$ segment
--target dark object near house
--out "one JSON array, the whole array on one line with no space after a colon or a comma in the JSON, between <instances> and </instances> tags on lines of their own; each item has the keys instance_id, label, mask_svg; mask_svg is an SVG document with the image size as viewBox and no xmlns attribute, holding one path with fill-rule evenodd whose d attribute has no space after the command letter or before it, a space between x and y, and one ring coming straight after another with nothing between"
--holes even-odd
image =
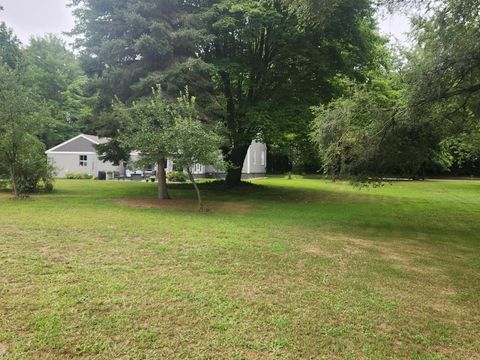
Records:
<instances>
[{"instance_id":1,"label":"dark object near house","mask_svg":"<svg viewBox=\"0 0 480 360\"><path fill-rule=\"evenodd\" d=\"M131 176L131 180L134 181L143 181L144 178L143 175L139 174L132 174Z\"/></svg>"},{"instance_id":2,"label":"dark object near house","mask_svg":"<svg viewBox=\"0 0 480 360\"><path fill-rule=\"evenodd\" d=\"M105 181L106 179L106 172L104 171L99 171L98 174L97 180Z\"/></svg>"}]
</instances>

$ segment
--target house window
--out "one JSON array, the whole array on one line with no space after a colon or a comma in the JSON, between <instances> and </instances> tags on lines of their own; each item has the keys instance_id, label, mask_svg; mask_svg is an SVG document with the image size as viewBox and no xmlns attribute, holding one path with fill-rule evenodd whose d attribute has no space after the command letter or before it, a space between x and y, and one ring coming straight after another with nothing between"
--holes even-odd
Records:
<instances>
[{"instance_id":1,"label":"house window","mask_svg":"<svg viewBox=\"0 0 480 360\"><path fill-rule=\"evenodd\" d=\"M80 155L80 165L81 167L85 167L87 166L87 162L88 158L87 155Z\"/></svg>"},{"instance_id":2,"label":"house window","mask_svg":"<svg viewBox=\"0 0 480 360\"><path fill-rule=\"evenodd\" d=\"M253 150L253 165L257 165L257 154L256 150Z\"/></svg>"},{"instance_id":3,"label":"house window","mask_svg":"<svg viewBox=\"0 0 480 360\"><path fill-rule=\"evenodd\" d=\"M265 151L262 151L261 154L261 165L264 166L265 166Z\"/></svg>"},{"instance_id":4,"label":"house window","mask_svg":"<svg viewBox=\"0 0 480 360\"><path fill-rule=\"evenodd\" d=\"M194 166L194 170L193 172L197 174L203 173L202 172L202 165L200 164L195 164Z\"/></svg>"}]
</instances>

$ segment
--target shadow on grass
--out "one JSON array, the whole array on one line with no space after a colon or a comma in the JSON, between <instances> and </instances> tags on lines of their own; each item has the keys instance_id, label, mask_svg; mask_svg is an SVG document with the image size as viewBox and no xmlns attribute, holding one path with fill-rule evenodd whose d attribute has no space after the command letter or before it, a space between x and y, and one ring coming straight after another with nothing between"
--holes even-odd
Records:
<instances>
[{"instance_id":1,"label":"shadow on grass","mask_svg":"<svg viewBox=\"0 0 480 360\"><path fill-rule=\"evenodd\" d=\"M324 197L331 196L331 192L329 192L318 189L286 188L279 186L258 184L249 182L243 182L235 187L227 187L224 181L212 181L200 184L200 189L204 192L206 196L211 196L217 200L240 201L252 200L273 201L286 201L290 202L303 201L310 199L320 199ZM192 185L187 183L178 185L169 185L170 189L174 190L192 191Z\"/></svg>"}]
</instances>

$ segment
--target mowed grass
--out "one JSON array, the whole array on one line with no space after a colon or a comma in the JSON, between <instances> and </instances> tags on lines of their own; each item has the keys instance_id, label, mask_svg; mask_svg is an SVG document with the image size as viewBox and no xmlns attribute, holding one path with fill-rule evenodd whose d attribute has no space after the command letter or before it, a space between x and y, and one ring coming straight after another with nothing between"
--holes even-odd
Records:
<instances>
[{"instance_id":1,"label":"mowed grass","mask_svg":"<svg viewBox=\"0 0 480 360\"><path fill-rule=\"evenodd\" d=\"M194 203L185 201L165 207L142 207L141 200L155 197L155 184L118 182L58 181L54 194L34 196L26 201L12 201L10 194L0 193L0 357L11 359L159 359L163 358L254 359L285 358L325 359L396 358L421 359L480 359L480 182L456 181L397 182L380 188L359 190L345 183L334 184L325 180L273 178L255 181L254 185L228 192L213 184L204 184L204 194L211 212L196 214ZM194 199L194 194L188 185L173 185L170 192L176 199Z\"/></svg>"}]
</instances>

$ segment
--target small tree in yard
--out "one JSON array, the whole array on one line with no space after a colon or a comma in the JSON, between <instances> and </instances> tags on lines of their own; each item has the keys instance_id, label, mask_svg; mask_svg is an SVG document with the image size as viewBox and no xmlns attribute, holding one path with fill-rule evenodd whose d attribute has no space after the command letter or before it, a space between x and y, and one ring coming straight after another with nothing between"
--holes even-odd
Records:
<instances>
[{"instance_id":1,"label":"small tree in yard","mask_svg":"<svg viewBox=\"0 0 480 360\"><path fill-rule=\"evenodd\" d=\"M223 164L220 148L223 143L223 138L199 120L195 106L195 98L190 98L188 92L182 95L174 102L170 103L162 97L160 88L158 88L153 90L153 98L133 104L130 108L118 101L114 106L115 114L122 124L124 129L119 137L120 142L125 148L134 149L140 152L141 162L147 164L156 163L158 167L158 199L170 199L167 190L165 168L167 159L173 159L176 165L185 169L196 191L199 202L199 209L204 210L200 192L190 169L196 164L207 164L216 166L220 168Z\"/></svg>"},{"instance_id":2,"label":"small tree in yard","mask_svg":"<svg viewBox=\"0 0 480 360\"><path fill-rule=\"evenodd\" d=\"M143 100L128 107L118 101L114 106L115 116L119 117L124 126L124 130L119 137L120 142L124 147L139 151L141 155L141 162L147 164L156 164L158 168L158 199L163 200L171 199L167 190L165 169L168 157L170 155L167 141L169 131L173 125L168 104L161 94L161 89L154 89L152 98L147 100Z\"/></svg>"},{"instance_id":3,"label":"small tree in yard","mask_svg":"<svg viewBox=\"0 0 480 360\"><path fill-rule=\"evenodd\" d=\"M19 197L23 194L36 191L40 182L44 183L45 188L51 190L52 186L53 168L48 162L44 153L45 147L34 133L39 127L37 105L26 88L20 85L20 77L18 73L0 64L0 107L0 177L6 178L11 185L15 196Z\"/></svg>"},{"instance_id":4,"label":"small tree in yard","mask_svg":"<svg viewBox=\"0 0 480 360\"><path fill-rule=\"evenodd\" d=\"M192 167L196 164L207 164L212 165L219 169L224 166L221 151L219 150L224 141L220 135L199 120L195 106L195 97L189 98L188 92L179 97L176 103L172 104L170 111L172 118L173 125L168 134L168 145L170 149L171 156L174 160L176 165L185 169L189 178L193 185L197 194L199 211L205 211L200 190L192 173Z\"/></svg>"}]
</instances>

